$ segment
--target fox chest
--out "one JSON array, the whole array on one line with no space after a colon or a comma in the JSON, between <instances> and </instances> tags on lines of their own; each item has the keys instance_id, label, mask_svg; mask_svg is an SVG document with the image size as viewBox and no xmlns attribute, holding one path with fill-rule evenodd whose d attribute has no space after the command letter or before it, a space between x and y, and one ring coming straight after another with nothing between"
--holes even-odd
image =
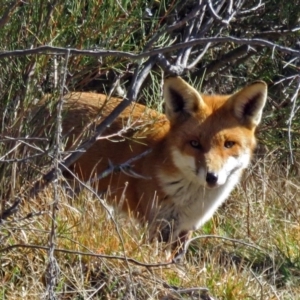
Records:
<instances>
[{"instance_id":1,"label":"fox chest","mask_svg":"<svg viewBox=\"0 0 300 300\"><path fill-rule=\"evenodd\" d=\"M236 183L236 180L230 180L224 185L218 188L210 189L196 183L183 180L177 180L165 185L163 189L167 195L168 201L162 204L159 214L160 219L164 219L168 222L174 223L175 227L175 231L192 230L198 229L202 225L211 218L213 214L226 198Z\"/></svg>"}]
</instances>

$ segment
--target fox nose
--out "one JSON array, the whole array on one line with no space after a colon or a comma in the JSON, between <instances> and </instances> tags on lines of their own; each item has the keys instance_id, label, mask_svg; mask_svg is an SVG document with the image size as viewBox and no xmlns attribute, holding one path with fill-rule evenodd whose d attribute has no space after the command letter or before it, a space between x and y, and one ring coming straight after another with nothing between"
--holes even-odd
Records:
<instances>
[{"instance_id":1,"label":"fox nose","mask_svg":"<svg viewBox=\"0 0 300 300\"><path fill-rule=\"evenodd\" d=\"M207 172L206 178L206 182L210 185L214 185L216 184L218 179L218 175L215 173L211 172Z\"/></svg>"}]
</instances>

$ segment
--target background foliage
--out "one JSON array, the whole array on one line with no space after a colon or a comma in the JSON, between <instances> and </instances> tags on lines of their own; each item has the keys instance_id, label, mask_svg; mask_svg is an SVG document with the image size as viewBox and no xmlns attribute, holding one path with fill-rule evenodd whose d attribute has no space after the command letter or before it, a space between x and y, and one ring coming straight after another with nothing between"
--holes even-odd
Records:
<instances>
[{"instance_id":1,"label":"background foliage","mask_svg":"<svg viewBox=\"0 0 300 300\"><path fill-rule=\"evenodd\" d=\"M218 299L297 299L299 293L299 140L300 140L300 1L283 1L284 0L246 1L192 1L90 0L89 1L3 1L0 7L0 195L2 197L0 215L4 220L0 223L0 261L3 269L0 272L3 299L13 299L13 290L20 298L23 292L26 297L40 299L41 294L50 297L48 286L51 285L42 275L46 268L47 253L29 248L6 249L19 243L47 246L50 233L51 190L39 201L28 200L28 192L36 178L48 172L56 146L48 140L35 142L26 138L38 136L39 113L32 113L32 108L47 92L58 96L69 91L111 92L122 96L130 90L136 72L153 60L155 62L149 74L141 80L142 90L137 89L139 101L160 108L161 81L166 74L175 73L187 78L204 92L230 93L249 82L265 80L269 86L269 98L263 122L259 131L259 146L253 167L245 176L246 179L217 216L202 229L202 233L228 236L250 242L264 250L247 249L222 241L222 248L214 238L195 243L184 269L189 280L183 278L175 267L151 275L151 283L147 282L142 289L138 284L145 283L142 274L133 279L129 265L102 261L96 268L92 259L59 253L57 258L62 271L55 292L69 299L90 299L96 296L102 299L120 299L125 296L136 299L171 297L158 282L168 282L168 292L171 286L206 285ZM58 243L61 248L82 251L88 249L94 253L125 253L148 264L153 256L158 261L162 259L152 255L148 245L141 246L140 229L130 226L123 232L126 252L121 246L113 224L107 225L98 202L89 194L72 201L63 194L57 220ZM67 58L57 47L94 51L121 51L121 55L106 52L106 55L72 54ZM26 56L22 51L47 45L53 48L41 53L36 52ZM17 211L7 219L3 213L16 204ZM136 60L124 54L150 53ZM101 232L101 236L94 234L90 241L85 232ZM128 278L133 282L133 291L125 285ZM176 292L171 298L190 297ZM198 38L199 42L190 47L187 44ZM25 198L20 206L15 199ZM161 51L160 57L151 53ZM123 275L126 280L116 279Z\"/></svg>"}]
</instances>

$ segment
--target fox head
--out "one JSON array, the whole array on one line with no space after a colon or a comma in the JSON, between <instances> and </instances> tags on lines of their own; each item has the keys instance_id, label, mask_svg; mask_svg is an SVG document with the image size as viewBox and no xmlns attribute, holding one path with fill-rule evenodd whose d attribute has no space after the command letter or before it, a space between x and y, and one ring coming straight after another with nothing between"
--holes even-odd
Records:
<instances>
[{"instance_id":1,"label":"fox head","mask_svg":"<svg viewBox=\"0 0 300 300\"><path fill-rule=\"evenodd\" d=\"M169 146L171 150L171 158L174 166L181 172L186 179L197 182L204 187L213 188L222 186L232 178L238 179L242 171L249 164L255 144L255 129L260 122L267 95L267 84L261 81L255 82L245 87L232 95L202 95L178 76L166 79L164 86L164 94L166 115L170 122L171 129L169 133Z\"/></svg>"}]
</instances>

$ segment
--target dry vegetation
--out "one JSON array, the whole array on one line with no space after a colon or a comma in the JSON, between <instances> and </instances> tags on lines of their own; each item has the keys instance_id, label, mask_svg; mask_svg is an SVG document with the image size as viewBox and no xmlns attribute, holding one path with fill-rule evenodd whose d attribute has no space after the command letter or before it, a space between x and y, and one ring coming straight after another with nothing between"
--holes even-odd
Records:
<instances>
[{"instance_id":1,"label":"dry vegetation","mask_svg":"<svg viewBox=\"0 0 300 300\"><path fill-rule=\"evenodd\" d=\"M145 228L141 228L130 219L114 215L113 220L103 207L101 199L91 192L85 191L75 199L60 190L55 224L56 228L55 258L58 269L56 277L57 282L55 293L59 299L199 299L201 293L205 300L205 288L209 289L209 294L217 299L297 299L300 292L300 245L299 198L300 190L295 180L287 180L284 168L277 165L272 157L265 157L261 160L257 159L255 165L245 174L243 182L213 219L195 234L185 260L179 264L167 264L161 244L145 244ZM35 198L25 201L13 220L3 222L1 226L1 279L2 299L41 299L45 293L47 284L48 242L51 226L51 206L54 201L52 187Z\"/></svg>"},{"instance_id":2,"label":"dry vegetation","mask_svg":"<svg viewBox=\"0 0 300 300\"><path fill-rule=\"evenodd\" d=\"M20 1L5 1L0 8L0 193L0 299L221 299L225 300L256 299L300 300L300 166L299 143L300 137L299 66L299 3L278 0L270 1L182 1L135 1ZM260 146L240 185L212 219L200 230L195 232L185 260L178 264L168 263L163 250L164 245L147 243L147 231L129 218L110 212L105 203L105 195L99 196L92 188L86 187L76 196L72 194L60 172L54 172L47 185L38 193L32 190L33 184L51 170L59 170L65 157L59 139L56 144L52 138L58 131L59 118L53 122L52 134L44 141L35 133L43 129L36 126L39 116L31 113L37 99L50 92L58 99L69 90L110 92L116 87L128 91L127 98L134 100L138 97L153 107L160 107L160 81L164 74L174 72L188 77L206 91L229 92L248 81L263 79L268 83L270 92L263 123L259 132ZM159 49L164 55L140 59L136 64L135 55ZM208 39L203 42L174 50L165 48L194 41L194 39ZM51 45L46 49L38 50L41 45ZM225 38L214 43L210 38ZM120 52L108 55L108 50L115 50ZM57 111L53 110L54 119Z\"/></svg>"}]
</instances>

